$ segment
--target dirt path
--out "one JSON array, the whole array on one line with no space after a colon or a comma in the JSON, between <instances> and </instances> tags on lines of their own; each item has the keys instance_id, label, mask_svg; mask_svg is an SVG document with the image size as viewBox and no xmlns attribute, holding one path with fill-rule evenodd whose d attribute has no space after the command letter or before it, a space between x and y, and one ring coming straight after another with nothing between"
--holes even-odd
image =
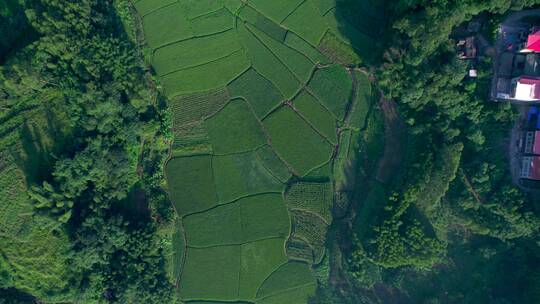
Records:
<instances>
[{"instance_id":1,"label":"dirt path","mask_svg":"<svg viewBox=\"0 0 540 304\"><path fill-rule=\"evenodd\" d=\"M385 130L385 146L383 154L378 163L377 170L375 177L380 182L385 183L389 182L398 167L402 161L403 157L403 147L402 138L404 134L405 127L397 111L397 106L395 102L381 97L380 104L381 110L384 116Z\"/></svg>"}]
</instances>

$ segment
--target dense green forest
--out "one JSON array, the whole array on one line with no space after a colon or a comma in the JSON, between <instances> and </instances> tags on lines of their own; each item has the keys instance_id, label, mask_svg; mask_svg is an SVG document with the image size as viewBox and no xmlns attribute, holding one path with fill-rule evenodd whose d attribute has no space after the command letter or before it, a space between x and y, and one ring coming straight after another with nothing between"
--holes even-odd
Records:
<instances>
[{"instance_id":1,"label":"dense green forest","mask_svg":"<svg viewBox=\"0 0 540 304\"><path fill-rule=\"evenodd\" d=\"M125 33L112 1L90 0L79 1L31 0L20 4L10 0L1 11L2 34L8 33L6 44L0 44L3 55L13 51L12 47L20 42L19 35L27 36L32 30L22 26L29 25L35 32L34 39L7 60L0 73L2 122L8 122L18 117L31 117L26 110L47 112L49 118L63 117L62 127L50 127L57 145L49 150L38 138L20 137L23 141L22 147L29 159L36 159L30 168L23 167L29 196L34 205L32 218L50 217L58 223L52 231L54 235L66 240L66 250L44 262L45 267L60 267L61 271L52 281L52 269L33 269L32 259L39 259L39 254L30 258L30 263L26 268L1 258L0 294L9 304L15 298L27 299L26 293L43 301L89 303L115 302L122 303L172 303L173 288L166 275L162 241L157 232L159 225L172 217L171 208L162 189L162 166L167 154L167 126L163 102L152 87L140 55ZM9 236L2 228L2 255L17 252L30 255L32 249L19 242L20 232ZM1 147L7 157L19 148L17 126L2 125L2 136L13 136L4 138L11 147ZM50 276L39 283L40 271ZM1 173L5 179L10 177L7 171ZM20 201L21 206L25 203L24 196Z\"/></svg>"},{"instance_id":2,"label":"dense green forest","mask_svg":"<svg viewBox=\"0 0 540 304\"><path fill-rule=\"evenodd\" d=\"M158 90L136 44L124 28L130 16L125 1L99 0L0 0L0 193L27 212L29 224L14 232L0 224L0 303L32 303L36 301L62 303L176 303L173 284L167 272L168 241L166 228L175 217L164 190L163 167L168 151L170 120L163 97ZM359 158L369 159L356 167L364 183L356 185L348 216L338 217L329 232L327 248L332 258L319 264L319 271L330 271L330 282L321 285L312 303L537 303L540 298L540 234L540 203L536 195L526 193L513 185L506 158L507 136L518 115L512 105L487 102L492 62L486 58L480 63L478 80L466 79L466 63L456 58L451 30L481 13L496 21L509 12L540 4L538 0L401 0L387 2L387 29L380 47L380 60L374 60L368 68L385 98L396 102L406 128L401 139L403 159L390 180L384 183L368 176L377 156L377 139L384 136L380 114L368 122L366 141L359 144ZM337 0L344 10L359 10L361 0ZM12 216L0 200L1 222ZM27 243L40 241L41 250L28 248ZM487 33L493 33L497 23L485 25ZM35 232L31 225L45 227ZM14 157L25 154L23 161Z\"/></svg>"}]
</instances>

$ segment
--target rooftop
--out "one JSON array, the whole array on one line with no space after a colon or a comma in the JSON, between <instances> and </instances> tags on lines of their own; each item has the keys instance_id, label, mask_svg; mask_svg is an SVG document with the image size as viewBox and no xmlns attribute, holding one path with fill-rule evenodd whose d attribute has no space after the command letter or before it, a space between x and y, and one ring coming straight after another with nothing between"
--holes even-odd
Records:
<instances>
[{"instance_id":1,"label":"rooftop","mask_svg":"<svg viewBox=\"0 0 540 304\"><path fill-rule=\"evenodd\" d=\"M526 50L534 52L540 52L540 30L537 30L530 34L529 34L527 39Z\"/></svg>"},{"instance_id":2,"label":"rooftop","mask_svg":"<svg viewBox=\"0 0 540 304\"><path fill-rule=\"evenodd\" d=\"M540 79L528 77L520 77L516 85L515 94L514 98L518 100L527 101L533 101L540 100Z\"/></svg>"},{"instance_id":3,"label":"rooftop","mask_svg":"<svg viewBox=\"0 0 540 304\"><path fill-rule=\"evenodd\" d=\"M525 156L522 160L522 164L520 177L522 178L534 180L540 180L540 156Z\"/></svg>"}]
</instances>

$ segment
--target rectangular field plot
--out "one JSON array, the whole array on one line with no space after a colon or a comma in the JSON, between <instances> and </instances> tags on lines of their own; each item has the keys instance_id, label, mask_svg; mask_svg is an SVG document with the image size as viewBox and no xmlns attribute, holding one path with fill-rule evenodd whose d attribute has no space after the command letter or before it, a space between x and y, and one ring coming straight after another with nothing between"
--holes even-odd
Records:
<instances>
[{"instance_id":1,"label":"rectangular field plot","mask_svg":"<svg viewBox=\"0 0 540 304\"><path fill-rule=\"evenodd\" d=\"M267 145L257 150L257 156L263 165L269 172L283 183L286 183L292 176L290 171L285 164L277 155L273 149Z\"/></svg>"},{"instance_id":2,"label":"rectangular field plot","mask_svg":"<svg viewBox=\"0 0 540 304\"><path fill-rule=\"evenodd\" d=\"M293 104L300 114L304 117L324 136L331 142L336 145L337 141L337 121L333 115L319 102L308 92L304 90L294 99Z\"/></svg>"},{"instance_id":3,"label":"rectangular field plot","mask_svg":"<svg viewBox=\"0 0 540 304\"><path fill-rule=\"evenodd\" d=\"M290 233L290 224L289 215L285 206L281 193L274 194L263 194L244 198L239 200L242 223L242 234L244 241L248 241L271 237L278 237L285 239Z\"/></svg>"},{"instance_id":4,"label":"rectangular field plot","mask_svg":"<svg viewBox=\"0 0 540 304\"><path fill-rule=\"evenodd\" d=\"M257 158L254 151L245 153L220 156L214 156L213 164L215 179L219 200L222 204L248 195L271 192L281 192L283 185L277 179L272 176Z\"/></svg>"},{"instance_id":5,"label":"rectangular field plot","mask_svg":"<svg viewBox=\"0 0 540 304\"><path fill-rule=\"evenodd\" d=\"M280 238L270 239L247 243L241 246L241 262L240 275L239 298L249 300L255 299L257 291L266 278L274 271L288 261L283 248L284 239Z\"/></svg>"},{"instance_id":6,"label":"rectangular field plot","mask_svg":"<svg viewBox=\"0 0 540 304\"><path fill-rule=\"evenodd\" d=\"M284 44L280 41L275 40L263 32L254 27L247 25L248 30L252 33L291 71L298 79L304 83L308 81L315 66L315 64L309 60L309 58Z\"/></svg>"},{"instance_id":7,"label":"rectangular field plot","mask_svg":"<svg viewBox=\"0 0 540 304\"><path fill-rule=\"evenodd\" d=\"M237 29L239 34L252 62L254 68L263 76L272 82L286 98L292 97L299 87L300 83L290 71L277 59L271 51L267 48L248 30L244 24L239 23Z\"/></svg>"},{"instance_id":8,"label":"rectangular field plot","mask_svg":"<svg viewBox=\"0 0 540 304\"><path fill-rule=\"evenodd\" d=\"M190 23L185 16L182 6L178 2L153 12L147 15L143 19L143 26L146 40L149 46L154 49L169 43L192 37L193 33Z\"/></svg>"},{"instance_id":9,"label":"rectangular field plot","mask_svg":"<svg viewBox=\"0 0 540 304\"><path fill-rule=\"evenodd\" d=\"M245 101L241 99L236 99L231 101L222 109L219 112L205 120L205 125L208 131L210 140L215 154L227 154L254 150L268 142L263 132L261 123L257 119Z\"/></svg>"},{"instance_id":10,"label":"rectangular field plot","mask_svg":"<svg viewBox=\"0 0 540 304\"><path fill-rule=\"evenodd\" d=\"M180 216L199 211L205 210L215 205L217 201L217 197L213 177L211 156L191 156L171 159L167 164L165 168L170 197L174 204L177 212Z\"/></svg>"},{"instance_id":11,"label":"rectangular field plot","mask_svg":"<svg viewBox=\"0 0 540 304\"><path fill-rule=\"evenodd\" d=\"M209 116L215 113L225 105L229 100L228 92L224 89L218 89L209 91L192 94L177 96L170 99L169 106L173 113L173 130L182 130L182 126L196 123ZM202 128L207 129L203 124Z\"/></svg>"},{"instance_id":12,"label":"rectangular field plot","mask_svg":"<svg viewBox=\"0 0 540 304\"><path fill-rule=\"evenodd\" d=\"M303 3L295 12L287 17L282 24L287 28L303 38L313 45L318 45L324 34L328 28L328 25L326 21L322 16L318 8L313 3L313 1L308 0Z\"/></svg>"},{"instance_id":13,"label":"rectangular field plot","mask_svg":"<svg viewBox=\"0 0 540 304\"><path fill-rule=\"evenodd\" d=\"M281 266L267 278L257 292L257 304L262 299L273 295L278 294L284 290L288 290L293 289L310 284L315 284L315 280L308 264L300 262L292 261Z\"/></svg>"},{"instance_id":14,"label":"rectangular field plot","mask_svg":"<svg viewBox=\"0 0 540 304\"><path fill-rule=\"evenodd\" d=\"M238 244L243 242L241 224L241 218L240 205L236 202L225 205L216 207L207 211L186 216L183 220L186 236L188 246L199 247L222 245Z\"/></svg>"},{"instance_id":15,"label":"rectangular field plot","mask_svg":"<svg viewBox=\"0 0 540 304\"><path fill-rule=\"evenodd\" d=\"M263 122L271 138L272 146L277 152L295 171L298 176L303 176L312 169L324 163L330 159L332 152L332 145L317 133L301 118L289 107L285 106L272 113Z\"/></svg>"},{"instance_id":16,"label":"rectangular field plot","mask_svg":"<svg viewBox=\"0 0 540 304\"><path fill-rule=\"evenodd\" d=\"M192 67L169 74L161 78L167 96L170 97L175 95L205 91L218 88L223 87L229 82L248 68L251 64L244 53L241 49L240 51L233 53L229 56L218 59L199 66Z\"/></svg>"},{"instance_id":17,"label":"rectangular field plot","mask_svg":"<svg viewBox=\"0 0 540 304\"><path fill-rule=\"evenodd\" d=\"M201 36L213 34L225 31L233 28L235 18L227 9L223 8L214 12L191 19L192 28L195 36Z\"/></svg>"},{"instance_id":18,"label":"rectangular field plot","mask_svg":"<svg viewBox=\"0 0 540 304\"><path fill-rule=\"evenodd\" d=\"M312 212L317 214L323 218L328 223L330 223L332 219L331 212L333 196L332 187L331 183L302 182L298 182L291 185L287 190L285 194L285 199L287 206L291 209L298 209Z\"/></svg>"},{"instance_id":19,"label":"rectangular field plot","mask_svg":"<svg viewBox=\"0 0 540 304\"><path fill-rule=\"evenodd\" d=\"M190 39L175 43L158 49L154 52L152 64L158 75L163 75L181 69L199 65L220 59L237 51L242 48L234 31L230 30L219 34Z\"/></svg>"},{"instance_id":20,"label":"rectangular field plot","mask_svg":"<svg viewBox=\"0 0 540 304\"><path fill-rule=\"evenodd\" d=\"M231 246L220 246L201 249L191 248L187 249L186 261L180 281L180 296L185 300L205 300L230 301L237 300L238 296L239 276L241 253L241 249L239 245L233 245Z\"/></svg>"},{"instance_id":21,"label":"rectangular field plot","mask_svg":"<svg viewBox=\"0 0 540 304\"><path fill-rule=\"evenodd\" d=\"M241 97L248 101L255 113L259 118L263 118L269 111L278 105L284 98L277 88L268 80L255 71L253 68L250 68L227 86L231 97Z\"/></svg>"},{"instance_id":22,"label":"rectangular field plot","mask_svg":"<svg viewBox=\"0 0 540 304\"><path fill-rule=\"evenodd\" d=\"M288 213L282 198L280 194L262 194L243 198L235 202L224 205L218 206L207 211L186 216L183 221L187 238L187 245L193 247L205 247L223 245L242 244L268 238L281 238L283 246L283 240L290 234L290 222Z\"/></svg>"},{"instance_id":23,"label":"rectangular field plot","mask_svg":"<svg viewBox=\"0 0 540 304\"><path fill-rule=\"evenodd\" d=\"M213 151L210 142L207 131L202 122L196 122L187 125L177 126L173 126L173 131L174 139L172 144L173 156L185 156L192 155L209 154Z\"/></svg>"},{"instance_id":24,"label":"rectangular field plot","mask_svg":"<svg viewBox=\"0 0 540 304\"><path fill-rule=\"evenodd\" d=\"M346 108L352 93L352 80L346 69L338 65L333 65L328 67L319 69L314 73L313 77L309 83L308 88L323 105L327 108L340 120L344 119Z\"/></svg>"}]
</instances>

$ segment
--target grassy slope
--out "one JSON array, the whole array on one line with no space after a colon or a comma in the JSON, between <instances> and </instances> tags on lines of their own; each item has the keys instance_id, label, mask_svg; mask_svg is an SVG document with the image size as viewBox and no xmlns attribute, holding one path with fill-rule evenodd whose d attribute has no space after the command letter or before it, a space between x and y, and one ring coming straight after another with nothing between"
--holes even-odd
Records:
<instances>
[{"instance_id":1,"label":"grassy slope","mask_svg":"<svg viewBox=\"0 0 540 304\"><path fill-rule=\"evenodd\" d=\"M64 298L57 298L57 294L69 287L69 267L67 267L67 254L70 248L67 236L54 219L36 213L27 194L28 186L45 178L51 162L50 155L57 152L70 132L65 115L63 97L56 92L47 92L33 96L31 100L19 101L0 115L0 244L0 257L5 260L9 279L4 284L34 295L43 300L53 301L64 300Z\"/></svg>"}]
</instances>

